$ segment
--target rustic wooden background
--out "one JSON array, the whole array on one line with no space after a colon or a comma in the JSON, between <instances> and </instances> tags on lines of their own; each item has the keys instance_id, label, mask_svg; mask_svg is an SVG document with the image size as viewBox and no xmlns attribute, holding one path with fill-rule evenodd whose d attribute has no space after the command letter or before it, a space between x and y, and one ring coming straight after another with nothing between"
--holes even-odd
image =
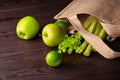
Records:
<instances>
[{"instance_id":1,"label":"rustic wooden background","mask_svg":"<svg viewBox=\"0 0 120 80\"><path fill-rule=\"evenodd\" d=\"M34 39L27 41L22 40L17 37L15 31L18 20L24 16L29 15L30 15L36 18L39 22L41 26L41 31L45 24L51 23L57 21L52 18L73 0L0 0L0 80L119 80L120 78L120 58L115 59L111 60L108 60L104 58L98 53L94 53L89 57L85 57L81 55L78 55L74 53L71 55L66 55L65 54L63 63L60 67L54 68L49 67L45 62L45 56L48 51L52 50L56 50L56 48L50 48L44 45L40 36L36 36ZM111 42L111 43L106 41L107 44L112 48L120 51L120 40L118 37L115 41Z\"/></svg>"}]
</instances>

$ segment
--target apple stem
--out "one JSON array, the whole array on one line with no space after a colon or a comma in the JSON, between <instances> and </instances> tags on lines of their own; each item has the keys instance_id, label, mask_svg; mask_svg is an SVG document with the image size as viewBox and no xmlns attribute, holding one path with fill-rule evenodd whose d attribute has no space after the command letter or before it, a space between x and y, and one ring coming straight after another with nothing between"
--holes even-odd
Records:
<instances>
[{"instance_id":1,"label":"apple stem","mask_svg":"<svg viewBox=\"0 0 120 80\"><path fill-rule=\"evenodd\" d=\"M38 34L40 37L44 36L48 36L46 35Z\"/></svg>"},{"instance_id":2,"label":"apple stem","mask_svg":"<svg viewBox=\"0 0 120 80\"><path fill-rule=\"evenodd\" d=\"M42 34L37 34L40 36L42 36Z\"/></svg>"}]
</instances>

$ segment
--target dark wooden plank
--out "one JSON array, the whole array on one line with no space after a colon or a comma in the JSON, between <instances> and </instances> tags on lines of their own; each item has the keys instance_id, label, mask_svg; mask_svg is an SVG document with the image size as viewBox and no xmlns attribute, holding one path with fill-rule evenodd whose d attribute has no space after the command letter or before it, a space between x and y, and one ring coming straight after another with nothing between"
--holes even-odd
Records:
<instances>
[{"instance_id":1,"label":"dark wooden plank","mask_svg":"<svg viewBox=\"0 0 120 80\"><path fill-rule=\"evenodd\" d=\"M120 72L120 58L111 60L104 59L102 56L97 53L93 53L90 57L85 57L81 55L78 55L74 53L71 55L64 55L64 59L63 63L60 67L54 68L49 67L45 62L45 56L48 51L52 50L56 50L56 48L50 48L44 45L40 36L37 35L34 39L27 41L22 40L17 37L15 31L16 25L19 19L24 16L26 15L30 15L34 16L38 20L41 25L41 29L48 23L54 22L53 16L63 9L66 5L72 1L73 0L40 0L42 1L36 0L32 2L21 0L24 2L20 2L17 0L13 0L13 2L9 2L6 0L6 4L1 4L0 11L0 80L119 80L120 78L119 76ZM114 48L118 48L116 45L120 44L119 41L119 37L116 41L111 44L109 42L105 42L110 46L114 46Z\"/></svg>"},{"instance_id":2,"label":"dark wooden plank","mask_svg":"<svg viewBox=\"0 0 120 80\"><path fill-rule=\"evenodd\" d=\"M31 15L38 18L41 25L42 24L46 24L46 20L48 22L52 22L53 20L53 16L59 12L61 10L70 2L71 2L70 0L59 2L61 1L57 2L52 3L54 2L47 0L49 1L45 0L42 0L37 3L31 4L24 4L16 5L8 7L9 6L1 7L0 10L1 15L0 13L1 18L0 16L0 21L12 19L20 18L27 15ZM65 4L65 5L63 4L64 2Z\"/></svg>"}]
</instances>

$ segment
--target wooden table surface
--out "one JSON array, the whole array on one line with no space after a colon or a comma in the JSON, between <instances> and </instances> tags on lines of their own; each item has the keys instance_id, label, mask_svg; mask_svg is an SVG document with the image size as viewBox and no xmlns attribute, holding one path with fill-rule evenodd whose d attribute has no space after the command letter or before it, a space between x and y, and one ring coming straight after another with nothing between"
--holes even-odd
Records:
<instances>
[{"instance_id":1,"label":"wooden table surface","mask_svg":"<svg viewBox=\"0 0 120 80\"><path fill-rule=\"evenodd\" d=\"M56 50L56 48L50 48L44 45L40 36L36 36L34 39L27 41L22 40L17 37L15 31L18 20L24 16L29 15L34 16L39 22L41 26L41 31L45 24L56 22L54 21L57 21L52 18L73 0L11 0L13 1L5 0L1 0L0 5L0 80L120 80L120 58L109 60L104 58L98 53L94 53L89 57L85 57L81 55L78 55L74 53L71 55L66 55L64 56L64 60L62 65L56 68L52 68L48 66L45 62L45 57L48 51L52 50ZM114 41L110 43L111 42L106 42L110 47L116 49L120 50L120 40L119 38Z\"/></svg>"}]
</instances>

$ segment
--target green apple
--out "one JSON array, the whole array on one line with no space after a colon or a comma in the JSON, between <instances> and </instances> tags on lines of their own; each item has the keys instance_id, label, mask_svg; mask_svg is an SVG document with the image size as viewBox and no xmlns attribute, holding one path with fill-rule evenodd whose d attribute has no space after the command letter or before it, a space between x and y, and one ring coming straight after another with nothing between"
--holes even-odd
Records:
<instances>
[{"instance_id":1,"label":"green apple","mask_svg":"<svg viewBox=\"0 0 120 80\"><path fill-rule=\"evenodd\" d=\"M62 28L67 32L68 27L69 27L68 23L67 23L63 21L60 20L55 23L56 24Z\"/></svg>"},{"instance_id":2,"label":"green apple","mask_svg":"<svg viewBox=\"0 0 120 80\"><path fill-rule=\"evenodd\" d=\"M59 43L64 40L66 32L59 26L53 23L47 25L43 28L42 33L42 37L43 41L46 45L50 47L54 47L58 46Z\"/></svg>"},{"instance_id":3,"label":"green apple","mask_svg":"<svg viewBox=\"0 0 120 80\"><path fill-rule=\"evenodd\" d=\"M40 28L39 23L34 17L30 16L26 16L21 19L19 21L16 28L16 32L18 37L22 39L27 40L31 39L36 36L37 32L38 33Z\"/></svg>"}]
</instances>

